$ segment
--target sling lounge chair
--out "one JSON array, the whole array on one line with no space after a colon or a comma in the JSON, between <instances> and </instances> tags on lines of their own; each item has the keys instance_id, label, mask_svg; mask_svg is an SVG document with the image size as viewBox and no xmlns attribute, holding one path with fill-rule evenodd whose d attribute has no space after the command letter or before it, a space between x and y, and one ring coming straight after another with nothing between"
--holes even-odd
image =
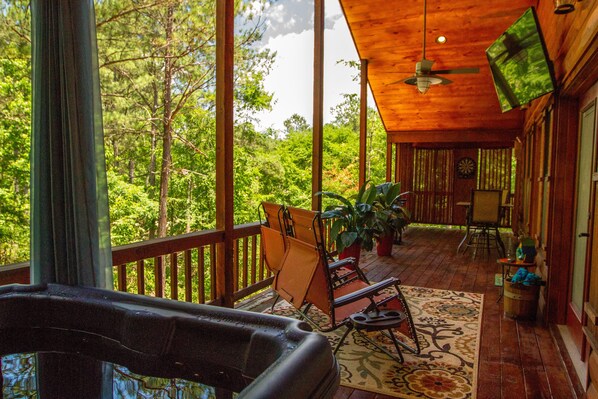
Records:
<instances>
[{"instance_id":1,"label":"sling lounge chair","mask_svg":"<svg viewBox=\"0 0 598 399\"><path fill-rule=\"evenodd\" d=\"M326 332L345 326L346 330L335 349L336 353L351 330L356 329L360 334L364 331L377 331L384 332L391 342L396 354L364 334L362 335L381 350L399 362L403 361L402 348L416 354L420 353L420 347L407 303L399 288L400 281L394 277L372 285L359 278L349 279L339 285L335 283L329 269L328 258L321 239L323 230L319 212L312 212L312 221L314 240L307 242L291 236L286 237L286 251L273 289L288 302L319 330ZM308 312L313 305L328 316L329 322L324 325L311 319ZM397 330L407 339L399 340L396 336Z\"/></svg>"}]
</instances>

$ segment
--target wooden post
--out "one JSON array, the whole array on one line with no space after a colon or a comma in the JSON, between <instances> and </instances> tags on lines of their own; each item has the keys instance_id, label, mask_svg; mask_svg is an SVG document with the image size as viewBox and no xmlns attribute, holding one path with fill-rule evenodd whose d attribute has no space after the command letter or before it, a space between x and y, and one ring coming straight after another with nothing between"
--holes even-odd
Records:
<instances>
[{"instance_id":1,"label":"wooden post","mask_svg":"<svg viewBox=\"0 0 598 399\"><path fill-rule=\"evenodd\" d=\"M216 296L222 306L233 307L234 303L233 294L233 198L233 79L234 53L234 0L217 0L216 7L216 228L224 231L224 242L218 244L216 252Z\"/></svg>"},{"instance_id":2,"label":"wooden post","mask_svg":"<svg viewBox=\"0 0 598 399\"><path fill-rule=\"evenodd\" d=\"M386 162L386 181L390 183L392 176L392 143L387 141Z\"/></svg>"},{"instance_id":3,"label":"wooden post","mask_svg":"<svg viewBox=\"0 0 598 399\"><path fill-rule=\"evenodd\" d=\"M394 178L394 182L400 182L403 184L403 182L401 182L400 176L401 171L400 164L401 160L399 154L400 144L396 144L394 145L395 149L395 155L394 159L395 169ZM405 191L407 190L403 190L401 191Z\"/></svg>"},{"instance_id":4,"label":"wooden post","mask_svg":"<svg viewBox=\"0 0 598 399\"><path fill-rule=\"evenodd\" d=\"M362 59L360 71L361 81L360 104L360 120L359 165L359 187L363 186L366 180L366 165L367 157L366 153L367 139L367 95L368 73L368 59Z\"/></svg>"},{"instance_id":5,"label":"wooden post","mask_svg":"<svg viewBox=\"0 0 598 399\"><path fill-rule=\"evenodd\" d=\"M560 97L555 108L552 137L551 184L551 194L548 226L547 249L548 279L545 315L548 323L565 324L569 303L569 281L572 271L572 243L574 239L574 195L576 188L576 179L571 177L576 175L578 144L578 109L577 100L573 98ZM517 203L522 207L522 197Z\"/></svg>"},{"instance_id":6,"label":"wooden post","mask_svg":"<svg viewBox=\"0 0 598 399\"><path fill-rule=\"evenodd\" d=\"M312 166L312 210L321 210L321 197L314 194L322 190L323 136L323 90L324 68L323 57L324 59L324 0L314 0L314 72L313 77L314 81L313 92L313 143Z\"/></svg>"}]
</instances>

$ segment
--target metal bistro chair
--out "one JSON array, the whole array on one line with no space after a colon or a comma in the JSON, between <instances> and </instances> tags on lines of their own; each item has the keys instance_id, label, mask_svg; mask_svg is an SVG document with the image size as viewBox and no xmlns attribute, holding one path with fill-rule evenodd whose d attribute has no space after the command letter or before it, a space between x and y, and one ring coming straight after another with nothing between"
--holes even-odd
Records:
<instances>
[{"instance_id":1,"label":"metal bistro chair","mask_svg":"<svg viewBox=\"0 0 598 399\"><path fill-rule=\"evenodd\" d=\"M502 216L501 211L502 194L501 190L472 190L471 195L471 203L468 215L468 228L471 232L465 250L470 247L474 248L473 257L475 258L479 249L486 251L489 257L492 240L500 256L504 258L505 248L498 230Z\"/></svg>"}]
</instances>

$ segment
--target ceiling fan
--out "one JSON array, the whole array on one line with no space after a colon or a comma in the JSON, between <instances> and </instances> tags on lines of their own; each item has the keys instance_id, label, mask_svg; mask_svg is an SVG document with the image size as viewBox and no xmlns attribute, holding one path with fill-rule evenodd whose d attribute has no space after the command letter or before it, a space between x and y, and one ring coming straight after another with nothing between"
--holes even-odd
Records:
<instances>
[{"instance_id":1,"label":"ceiling fan","mask_svg":"<svg viewBox=\"0 0 598 399\"><path fill-rule=\"evenodd\" d=\"M437 75L454 74L462 74L479 73L479 68L463 68L440 70L432 70L433 61L425 59L426 39L426 4L427 0L424 0L423 29L423 43L422 60L416 63L415 75L395 82L393 84L402 82L411 85L415 85L420 93L424 94L427 92L431 85L441 84L446 85L452 83L452 81Z\"/></svg>"}]
</instances>

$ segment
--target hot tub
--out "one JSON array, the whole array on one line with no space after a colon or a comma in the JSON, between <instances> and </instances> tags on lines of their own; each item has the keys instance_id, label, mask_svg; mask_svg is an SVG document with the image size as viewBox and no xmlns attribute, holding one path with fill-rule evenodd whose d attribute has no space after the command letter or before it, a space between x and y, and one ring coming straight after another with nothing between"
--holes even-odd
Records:
<instances>
[{"instance_id":1,"label":"hot tub","mask_svg":"<svg viewBox=\"0 0 598 399\"><path fill-rule=\"evenodd\" d=\"M17 353L37 353L44 357L52 357L54 353L79 355L77 362L49 360L49 367L42 362L37 379L41 393L46 385L53 385L46 397L60 397L61 388L70 386L69 382L89 379L89 375L75 376L69 374L87 368L76 365L79 360L89 358L124 366L134 373L165 378L180 378L213 386L216 390L238 392L238 398L331 398L339 385L339 369L328 342L324 337L312 332L308 325L293 319L217 307L179 302L99 289L48 284L44 285L12 285L0 287L0 356ZM107 397L104 380L104 390L92 396ZM92 364L91 369L101 372L106 368ZM73 395L69 387L61 392Z\"/></svg>"}]
</instances>

